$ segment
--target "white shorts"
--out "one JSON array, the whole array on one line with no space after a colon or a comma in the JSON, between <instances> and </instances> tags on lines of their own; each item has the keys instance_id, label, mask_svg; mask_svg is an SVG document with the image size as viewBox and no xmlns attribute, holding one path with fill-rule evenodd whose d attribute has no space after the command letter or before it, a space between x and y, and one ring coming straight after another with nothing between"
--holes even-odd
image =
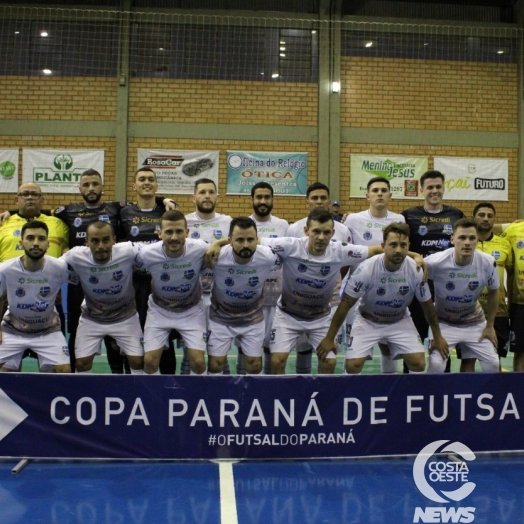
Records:
<instances>
[{"instance_id":1,"label":"white shorts","mask_svg":"<svg viewBox=\"0 0 524 524\"><path fill-rule=\"evenodd\" d=\"M81 316L79 321L75 343L75 355L77 359L92 356L90 355L101 354L101 345L105 336L110 336L115 339L120 349L122 354L134 356L143 356L144 352L143 345L143 333L140 324L138 314L136 314L130 318L123 321L109 324L98 323L90 319Z\"/></svg>"},{"instance_id":2,"label":"white shorts","mask_svg":"<svg viewBox=\"0 0 524 524\"><path fill-rule=\"evenodd\" d=\"M346 353L346 359L365 358L372 357L373 348L376 343L384 343L388 345L392 359L400 359L403 354L420 353L424 353L425 351L417 331L410 316L404 317L400 321L390 324L382 323L375 323L364 318L357 310L355 313L351 333L348 339L348 347Z\"/></svg>"},{"instance_id":3,"label":"white shorts","mask_svg":"<svg viewBox=\"0 0 524 524\"><path fill-rule=\"evenodd\" d=\"M276 305L274 306L263 306L263 311L265 326L265 331L263 343L263 347L269 348L271 336L271 332L274 318L276 310Z\"/></svg>"},{"instance_id":4,"label":"white shorts","mask_svg":"<svg viewBox=\"0 0 524 524\"><path fill-rule=\"evenodd\" d=\"M226 356L234 339L241 346L243 354L250 357L261 357L263 353L263 347L262 343L264 335L265 326L265 322L263 321L253 325L243 326L230 326L219 324L209 319L208 354L211 356Z\"/></svg>"},{"instance_id":5,"label":"white shorts","mask_svg":"<svg viewBox=\"0 0 524 524\"><path fill-rule=\"evenodd\" d=\"M168 344L169 335L172 329L176 329L180 334L186 348L205 351L207 338L206 319L203 302L201 301L195 306L182 312L170 312L160 307L150 298L148 304L148 309L146 321L144 329L144 352L160 349Z\"/></svg>"},{"instance_id":6,"label":"white shorts","mask_svg":"<svg viewBox=\"0 0 524 524\"><path fill-rule=\"evenodd\" d=\"M324 317L312 321L298 320L288 314L277 308L271 332L270 349L270 353L290 353L295 347L297 341L302 334L304 334L315 351L320 342L326 335L329 328L332 317L332 313ZM326 358L336 358L335 352L330 352Z\"/></svg>"},{"instance_id":7,"label":"white shorts","mask_svg":"<svg viewBox=\"0 0 524 524\"><path fill-rule=\"evenodd\" d=\"M449 348L453 348L456 344L460 343L461 347L461 354L463 359L472 358L476 358L481 361L494 362L498 362L498 357L496 349L488 339L483 339L480 343L478 341L487 323L488 322L484 321L481 323L470 326L463 326L461 327L440 322L440 326L441 334L448 344ZM431 346L432 338L432 334L430 329L429 334L429 343Z\"/></svg>"},{"instance_id":8,"label":"white shorts","mask_svg":"<svg viewBox=\"0 0 524 524\"><path fill-rule=\"evenodd\" d=\"M35 352L38 356L40 369L61 365L70 364L69 349L66 341L61 331L57 331L46 335L35 337L29 337L3 332L0 347L0 363L4 364L7 369L18 370L25 350L29 348Z\"/></svg>"}]
</instances>

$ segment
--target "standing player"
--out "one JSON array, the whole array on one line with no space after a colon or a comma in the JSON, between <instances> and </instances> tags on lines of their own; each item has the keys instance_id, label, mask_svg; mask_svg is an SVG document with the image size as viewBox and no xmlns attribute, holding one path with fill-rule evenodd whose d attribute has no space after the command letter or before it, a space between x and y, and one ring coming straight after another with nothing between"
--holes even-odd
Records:
<instances>
[{"instance_id":1,"label":"standing player","mask_svg":"<svg viewBox=\"0 0 524 524\"><path fill-rule=\"evenodd\" d=\"M428 170L419 179L424 200L424 204L406 209L401 213L410 228L410 249L424 257L446 250L449 246L454 223L465 216L458 208L442 204L445 188L444 184L445 178L441 172L434 170ZM423 311L418 301L413 301L409 308L415 325L423 342L428 334L428 324L424 316ZM430 280L429 285L433 296L433 284ZM445 370L449 371L449 361Z\"/></svg>"},{"instance_id":2,"label":"standing player","mask_svg":"<svg viewBox=\"0 0 524 524\"><path fill-rule=\"evenodd\" d=\"M200 277L205 252L209 246L206 242L196 239L187 239L188 231L186 219L180 211L173 210L167 212L162 216L159 236L162 241L143 247L139 256L140 264L151 273L152 283L152 292L149 298L147 315L144 333L144 369L146 374L159 374L158 365L172 329L177 329L184 343L190 367L190 374L195 375L205 374L206 319L202 296L202 287Z\"/></svg>"},{"instance_id":3,"label":"standing player","mask_svg":"<svg viewBox=\"0 0 524 524\"><path fill-rule=\"evenodd\" d=\"M404 223L391 223L384 229L382 246L384 254L375 256L363 262L352 275L344 289L344 296L332 320L327 334L317 348L318 358L323 358L336 348L334 339L349 310L358 302L351 336L348 340L345 370L347 374L359 374L367 358L371 357L374 345L382 340L387 343L393 358L402 357L411 373L423 373L425 368L425 351L407 308L415 296L419 300L433 333L433 342L435 347L443 357L447 359L448 347L440 332L437 315L426 283L422 281L422 272L417 270L415 262L407 257L409 246L409 227Z\"/></svg>"},{"instance_id":4,"label":"standing player","mask_svg":"<svg viewBox=\"0 0 524 524\"><path fill-rule=\"evenodd\" d=\"M307 188L306 197L306 206L310 212L316 209L330 210L330 196L329 189L326 185L316 181ZM306 340L305 337L300 337L297 347L297 353L296 372L300 374L310 374L313 348ZM289 227L286 235L290 237L301 238L305 237L305 229L308 218L306 217L296 222ZM334 221L334 230L333 241L348 242L352 241L350 234L346 226L339 222ZM334 291L331 304L334 311L340 300L339 296L341 279L339 275ZM345 334L345 325L339 334L337 341L340 346L343 342Z\"/></svg>"},{"instance_id":5,"label":"standing player","mask_svg":"<svg viewBox=\"0 0 524 524\"><path fill-rule=\"evenodd\" d=\"M247 374L262 374L262 360L265 325L263 311L264 299L263 294L266 280L272 271L281 268L281 259L267 246L257 246L257 230L253 221L247 217L236 217L231 222L229 233L229 245L222 249L214 268L214 283L211 293L211 305L209 314L208 361L209 374L222 374L228 351L235 338L242 344L244 355Z\"/></svg>"},{"instance_id":6,"label":"standing player","mask_svg":"<svg viewBox=\"0 0 524 524\"><path fill-rule=\"evenodd\" d=\"M488 202L481 202L474 207L473 218L477 224L479 242L476 249L491 255L495 259L499 275L499 305L494 324L497 337L497 351L499 359L507 356L507 343L510 337L510 327L508 307L506 296L504 272L506 268L508 292L508 302L511 303L511 295L513 284L513 253L511 245L507 240L492 233L495 222L496 212L494 205ZM475 359L463 359L461 361L461 371L474 371ZM487 312L487 297L488 291L486 287L478 299L485 313Z\"/></svg>"},{"instance_id":7,"label":"standing player","mask_svg":"<svg viewBox=\"0 0 524 524\"><path fill-rule=\"evenodd\" d=\"M506 230L502 233L501 237L509 241L513 251L515 270L515 277L513 280L513 285L510 292L508 281L508 299L510 311L510 318L511 330L514 334L514 338L511 343L511 348L514 353L514 360L513 367L514 371L524 371L524 268L524 222L520 221L510 224Z\"/></svg>"},{"instance_id":8,"label":"standing player","mask_svg":"<svg viewBox=\"0 0 524 524\"><path fill-rule=\"evenodd\" d=\"M494 322L498 307L499 274L493 257L476 249L478 238L476 221L465 218L456 221L453 226L452 242L455 247L432 255L425 259L428 269L428 276L434 281L435 303L442 334L451 348L460 342L463 359L479 359L483 371L496 372L499 368L499 361L496 353L497 341ZM431 352L428 372L435 373L445 372L446 362L438 351ZM485 287L487 287L487 305L485 314L478 300Z\"/></svg>"},{"instance_id":9,"label":"standing player","mask_svg":"<svg viewBox=\"0 0 524 524\"><path fill-rule=\"evenodd\" d=\"M78 276L85 296L75 344L76 368L78 373L90 373L95 354L101 354L101 344L104 337L111 335L117 342L121 351L127 356L132 374L143 374L143 334L139 321L135 303L132 276L139 247L128 242L116 244L116 237L111 224L104 221L98 221L90 224L87 229L87 247L76 247L64 254L62 259L66 261Z\"/></svg>"},{"instance_id":10,"label":"standing player","mask_svg":"<svg viewBox=\"0 0 524 524\"><path fill-rule=\"evenodd\" d=\"M56 372L65 373L71 372L68 347L60 328L60 321L55 309L55 299L63 283L68 282L68 269L64 262L45 255L49 245L48 235L49 231L48 226L42 221L30 220L21 227L21 244L24 254L20 257L9 260L0 264L0 295L7 291L9 307L2 321L3 340L0 346L0 364L4 364L1 371L18 371L24 351L29 347L38 355L40 367L54 366Z\"/></svg>"},{"instance_id":11,"label":"standing player","mask_svg":"<svg viewBox=\"0 0 524 524\"><path fill-rule=\"evenodd\" d=\"M161 218L166 210L164 205L156 202L156 195L158 188L157 176L152 168L142 166L135 174L135 180L132 186L137 195L137 204L130 204L120 210L120 228L119 239L130 241L144 245L160 241L159 235ZM146 270L133 272L133 283L135 290L135 297L141 328L144 329L146 320L149 296L151 292L151 277ZM162 354L159 366L160 374L176 374L176 360L173 343L170 336L169 345Z\"/></svg>"},{"instance_id":12,"label":"standing player","mask_svg":"<svg viewBox=\"0 0 524 524\"><path fill-rule=\"evenodd\" d=\"M259 238L277 238L285 236L289 225L287 221L272 215L273 203L273 189L271 185L266 182L259 182L252 187L251 193L253 213L250 217L255 223L257 230L257 234ZM263 366L265 374L270 374L271 366L271 360L269 347L272 324L276 309L276 305L282 289L282 269L273 272L266 281L264 288L264 305L263 309L265 325L265 332L263 345L264 351L264 357Z\"/></svg>"},{"instance_id":13,"label":"standing player","mask_svg":"<svg viewBox=\"0 0 524 524\"><path fill-rule=\"evenodd\" d=\"M195 181L193 200L195 204L195 212L186 215L187 225L191 239L201 239L210 243L225 237L229 230L231 220L230 216L217 213L215 210L218 198L216 184L212 179L202 178ZM210 293L213 280L213 272L211 268L205 268L202 275L203 298L207 317L210 303ZM186 357L182 364L182 373L189 373ZM230 373L228 361L226 360L224 372L226 375Z\"/></svg>"},{"instance_id":14,"label":"standing player","mask_svg":"<svg viewBox=\"0 0 524 524\"><path fill-rule=\"evenodd\" d=\"M390 182L382 177L375 177L368 180L366 197L370 205L368 210L348 215L345 224L349 231L352 243L369 246L380 245L383 240L383 231L385 227L394 222L401 223L405 222L404 216L388 210L388 205L391 198ZM381 354L381 367L382 373L396 373L398 368L397 361L388 356ZM346 321L346 340L350 340L353 321L354 309L350 309ZM343 290L350 275L347 274L342 284ZM387 353L387 346L380 345L382 351Z\"/></svg>"},{"instance_id":15,"label":"standing player","mask_svg":"<svg viewBox=\"0 0 524 524\"><path fill-rule=\"evenodd\" d=\"M327 333L331 318L331 301L341 267L356 266L369 256L383 252L380 247L357 246L340 242L331 242L334 233L334 222L329 211L320 207L310 212L305 230L306 238L262 239L262 244L271 246L283 260L283 287L274 320L270 345L272 369L272 374L284 374L289 353L294 347L299 336L305 333L310 344L316 348ZM319 363L319 373L329 374L334 372L336 361L335 352L329 352Z\"/></svg>"}]
</instances>

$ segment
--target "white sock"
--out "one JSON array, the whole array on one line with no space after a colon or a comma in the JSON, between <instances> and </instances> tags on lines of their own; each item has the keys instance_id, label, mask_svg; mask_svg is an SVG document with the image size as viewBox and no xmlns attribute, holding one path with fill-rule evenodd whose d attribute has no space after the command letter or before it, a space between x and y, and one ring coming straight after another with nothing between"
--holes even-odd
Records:
<instances>
[{"instance_id":1,"label":"white sock","mask_svg":"<svg viewBox=\"0 0 524 524\"><path fill-rule=\"evenodd\" d=\"M384 374L394 374L398 373L398 362L397 360L393 360L390 356L381 355L381 373Z\"/></svg>"},{"instance_id":2,"label":"white sock","mask_svg":"<svg viewBox=\"0 0 524 524\"><path fill-rule=\"evenodd\" d=\"M143 369L134 370L131 368L130 370L132 375L140 375L144 374L144 373Z\"/></svg>"},{"instance_id":3,"label":"white sock","mask_svg":"<svg viewBox=\"0 0 524 524\"><path fill-rule=\"evenodd\" d=\"M214 376L223 375L223 372L213 373L209 371L206 373L210 376Z\"/></svg>"},{"instance_id":4,"label":"white sock","mask_svg":"<svg viewBox=\"0 0 524 524\"><path fill-rule=\"evenodd\" d=\"M189 375L196 376L202 376L206 374L205 370L204 372L200 374L193 372L195 371L190 370L190 371Z\"/></svg>"},{"instance_id":5,"label":"white sock","mask_svg":"<svg viewBox=\"0 0 524 524\"><path fill-rule=\"evenodd\" d=\"M439 352L435 350L430 355L429 360L428 373L444 373L446 366L447 360L443 360Z\"/></svg>"},{"instance_id":6,"label":"white sock","mask_svg":"<svg viewBox=\"0 0 524 524\"><path fill-rule=\"evenodd\" d=\"M92 370L87 370L89 371L76 371L77 374L92 374Z\"/></svg>"}]
</instances>

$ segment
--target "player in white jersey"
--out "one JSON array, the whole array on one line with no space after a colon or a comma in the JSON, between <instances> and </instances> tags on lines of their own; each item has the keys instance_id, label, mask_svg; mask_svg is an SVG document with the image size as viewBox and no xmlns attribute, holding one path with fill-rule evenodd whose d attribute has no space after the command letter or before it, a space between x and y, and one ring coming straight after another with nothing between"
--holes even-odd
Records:
<instances>
[{"instance_id":1,"label":"player in white jersey","mask_svg":"<svg viewBox=\"0 0 524 524\"><path fill-rule=\"evenodd\" d=\"M306 238L261 239L262 244L271 246L283 259L283 283L282 294L278 302L272 330L272 336L270 344L273 374L284 374L288 356L300 335L305 333L310 343L316 348L327 332L331 318L331 300L341 267L356 266L367 257L383 252L380 246L368 247L330 241L334 234L333 220L329 211L319 207L309 214L306 229ZM333 373L336 363L335 352L330 352L324 360L319 360L319 373Z\"/></svg>"},{"instance_id":2,"label":"player in white jersey","mask_svg":"<svg viewBox=\"0 0 524 524\"><path fill-rule=\"evenodd\" d=\"M403 215L388 211L388 205L391 197L390 182L384 177L373 177L367 183L367 190L366 197L369 203L369 209L358 213L350 214L344 222L350 233L352 243L362 245L380 245L383 240L383 231L386 226L395 222L406 223ZM381 358L381 367L382 373L397 373L398 363L390 357L383 354ZM346 319L346 340L350 339L355 309L351 308ZM340 288L344 289L350 276L349 272L344 279ZM387 352L387 346L380 344L381 351Z\"/></svg>"},{"instance_id":3,"label":"player in white jersey","mask_svg":"<svg viewBox=\"0 0 524 524\"><path fill-rule=\"evenodd\" d=\"M447 342L441 336L436 312L431 300L431 296L427 283L423 281L423 272L417 269L415 262L407 257L409 246L409 227L404 223L391 223L384 229L382 247L385 253L373 257L360 264L345 286L343 298L335 313L327 334L317 348L318 358L324 358L336 348L334 339L349 310L355 305L355 313L352 333L348 341L345 369L347 374L359 374L367 358L371 357L374 345L380 341L387 343L393 359L403 358L412 373L422 373L425 368L425 351L407 308L415 296L418 299L434 332L434 346L446 359L448 354Z\"/></svg>"},{"instance_id":4,"label":"player in white jersey","mask_svg":"<svg viewBox=\"0 0 524 524\"><path fill-rule=\"evenodd\" d=\"M200 277L205 252L209 246L205 241L198 239L187 239L189 233L185 217L179 210L165 212L161 219L161 228L159 232L160 242L143 247L139 255L139 262L152 276L152 291L148 303L148 310L144 332L144 369L146 374L159 374L158 367L164 347L167 345L170 331L175 328L180 334L185 345L190 367L190 375L205 375L206 321Z\"/></svg>"},{"instance_id":5,"label":"player in white jersey","mask_svg":"<svg viewBox=\"0 0 524 524\"><path fill-rule=\"evenodd\" d=\"M265 329L263 310L264 300L264 287L266 280L272 271L280 269L281 259L271 248L264 246L257 247L257 230L253 221L247 217L237 217L231 221L229 233L229 245L223 248L214 267L214 281L211 294L211 305L209 315L208 353L209 357L208 368L210 374L221 374L232 340L237 339L241 345L244 354L246 371L250 374L262 374L263 341Z\"/></svg>"},{"instance_id":6,"label":"player in white jersey","mask_svg":"<svg viewBox=\"0 0 524 524\"><path fill-rule=\"evenodd\" d=\"M255 223L257 230L257 234L259 238L277 238L285 236L289 225L287 221L272 214L273 204L273 188L268 182L260 182L251 187L251 193L253 213L250 217ZM270 374L271 366L271 360L269 347L272 324L276 309L276 305L282 289L282 269L273 272L267 280L264 289L264 305L263 309L265 325L264 345L264 355L263 366L265 374Z\"/></svg>"},{"instance_id":7,"label":"player in white jersey","mask_svg":"<svg viewBox=\"0 0 524 524\"><path fill-rule=\"evenodd\" d=\"M22 225L20 245L25 254L18 258L14 258L0 264L0 297L7 290L9 306L3 318L1 327L3 338L0 348L0 359L1 371L18 371L25 350L29 347L38 355L40 368L53 366L56 372L67 373L71 372L67 343L60 329L59 316L55 308L56 297L62 285L68 281L69 272L64 262L45 255L49 245L49 230L47 225L40 221L32 220Z\"/></svg>"},{"instance_id":8,"label":"player in white jersey","mask_svg":"<svg viewBox=\"0 0 524 524\"><path fill-rule=\"evenodd\" d=\"M193 200L196 210L192 213L186 214L187 225L189 232L189 238L194 239L201 239L210 243L223 238L227 238L228 233L231 220L231 216L218 213L215 210L218 198L216 184L212 179L202 178L195 181ZM210 300L210 293L213 280L213 272L211 268L204 267L201 277L202 281L204 305L208 319ZM189 372L189 365L185 355L180 373L185 374ZM226 374L230 373L228 361L226 361L224 372Z\"/></svg>"},{"instance_id":9,"label":"player in white jersey","mask_svg":"<svg viewBox=\"0 0 524 524\"><path fill-rule=\"evenodd\" d=\"M316 209L324 209L330 212L330 196L329 189L326 185L316 181L307 188L306 199L306 206L310 212ZM296 372L302 374L311 374L311 359L313 348L305 336L301 336L297 344L297 353ZM346 226L339 222L334 221L334 230L333 241L348 242L352 242L349 232ZM307 223L307 217L296 222L289 227L286 236L298 238L305 237L304 229ZM335 288L331 304L333 308L333 313L340 301L340 287L341 279L340 276ZM340 347L343 345L345 336L345 326L341 329L337 341Z\"/></svg>"},{"instance_id":10,"label":"player in white jersey","mask_svg":"<svg viewBox=\"0 0 524 524\"><path fill-rule=\"evenodd\" d=\"M135 292L132 279L133 269L137 267L136 257L139 251L139 245L126 242L116 244L116 238L112 225L104 221L95 221L87 227L86 247L76 247L65 253L62 257L78 276L85 296L81 306L81 314L75 341L75 366L78 373L91 373L94 356L101 353L102 340L109 335L115 339L122 353L126 355L132 374L143 374L143 334L139 321L135 300Z\"/></svg>"},{"instance_id":11,"label":"player in white jersey","mask_svg":"<svg viewBox=\"0 0 524 524\"><path fill-rule=\"evenodd\" d=\"M499 274L493 257L476 249L478 241L477 224L473 219L461 218L454 223L451 239L454 247L425 258L429 273L429 278L433 280L435 293L435 305L439 320L442 334L451 347L460 343L463 358L478 358L483 371L498 372L497 340L494 323L498 307ZM435 373L444 372L446 361L442 359L441 355L433 351L430 355L429 372ZM485 287L487 287L487 305L485 314L478 300Z\"/></svg>"}]
</instances>

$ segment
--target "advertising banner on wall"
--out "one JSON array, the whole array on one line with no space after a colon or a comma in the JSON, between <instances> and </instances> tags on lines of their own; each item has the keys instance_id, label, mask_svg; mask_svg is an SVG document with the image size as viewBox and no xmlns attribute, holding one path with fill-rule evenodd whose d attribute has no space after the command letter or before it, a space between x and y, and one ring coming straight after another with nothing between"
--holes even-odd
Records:
<instances>
[{"instance_id":1,"label":"advertising banner on wall","mask_svg":"<svg viewBox=\"0 0 524 524\"><path fill-rule=\"evenodd\" d=\"M365 197L367 192L367 184L370 179L375 177L380 176L386 179L390 182L391 192L393 197L405 199L416 199L420 198L420 187L419 180L421 176L428 168L428 157L391 156L369 155L352 155L350 163L351 167L350 186L350 197Z\"/></svg>"},{"instance_id":2,"label":"advertising banner on wall","mask_svg":"<svg viewBox=\"0 0 524 524\"><path fill-rule=\"evenodd\" d=\"M80 174L89 169L94 169L104 177L104 150L78 150L56 149L23 149L23 183L35 183L39 185L44 193L78 193Z\"/></svg>"},{"instance_id":3,"label":"advertising banner on wall","mask_svg":"<svg viewBox=\"0 0 524 524\"><path fill-rule=\"evenodd\" d=\"M508 201L508 159L475 158L434 157L434 168L445 175L446 200L498 201Z\"/></svg>"},{"instance_id":4,"label":"advertising banner on wall","mask_svg":"<svg viewBox=\"0 0 524 524\"><path fill-rule=\"evenodd\" d=\"M323 458L399 455L415 455L431 441L447 440L464 442L473 452L524 450L521 436L524 423L524 401L520 373L480 373L436 375L363 375L350 378L343 376L230 376L208 377L135 375L118 377L107 375L54 375L1 373L0 378L0 457L199 459L236 458L259 459Z\"/></svg>"},{"instance_id":5,"label":"advertising banner on wall","mask_svg":"<svg viewBox=\"0 0 524 524\"><path fill-rule=\"evenodd\" d=\"M0 149L0 192L7 193L16 193L18 189L18 179L19 157L19 149Z\"/></svg>"},{"instance_id":6,"label":"advertising banner on wall","mask_svg":"<svg viewBox=\"0 0 524 524\"><path fill-rule=\"evenodd\" d=\"M290 196L305 196L307 191L308 153L260 152L227 151L227 194L250 194L252 186L262 181L269 183L273 188L274 194Z\"/></svg>"},{"instance_id":7,"label":"advertising banner on wall","mask_svg":"<svg viewBox=\"0 0 524 524\"><path fill-rule=\"evenodd\" d=\"M207 178L214 181L218 189L219 169L219 151L193 151L171 150L151 150L138 148L137 153L138 162L137 169L148 167L154 170L157 176L158 186L159 191L166 194L194 194L194 182L200 178Z\"/></svg>"}]
</instances>

